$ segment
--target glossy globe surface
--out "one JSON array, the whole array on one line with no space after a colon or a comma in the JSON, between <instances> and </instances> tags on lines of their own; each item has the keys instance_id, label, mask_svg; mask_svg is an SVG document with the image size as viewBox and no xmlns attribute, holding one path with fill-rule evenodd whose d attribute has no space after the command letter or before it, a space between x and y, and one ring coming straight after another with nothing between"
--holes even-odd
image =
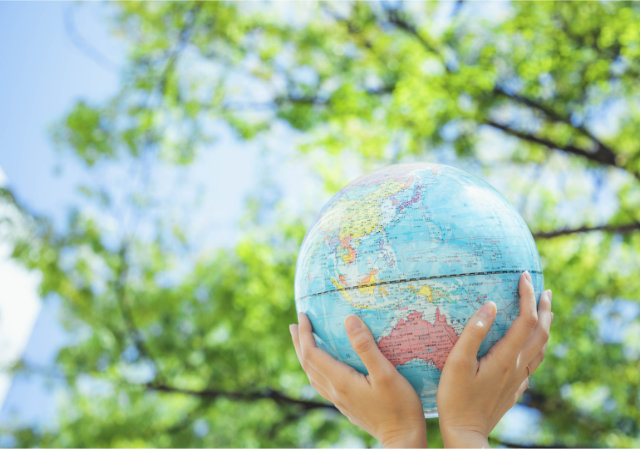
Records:
<instances>
[{"instance_id":1,"label":"glossy globe surface","mask_svg":"<svg viewBox=\"0 0 640 450\"><path fill-rule=\"evenodd\" d=\"M358 314L371 330L382 352L410 382L419 394L426 417L437 416L436 393L439 379L447 357L469 318L485 301L492 300L497 304L497 317L478 354L482 357L503 335L519 312L518 280L524 270L530 271L538 300L543 286L541 266L534 240L524 220L502 195L483 180L457 168L438 164L416 163L390 166L358 178L340 191L326 204L305 236L297 262L295 280L296 308L310 316L317 345L337 358L365 374L366 369L350 345L343 323L348 314Z\"/></svg>"}]
</instances>

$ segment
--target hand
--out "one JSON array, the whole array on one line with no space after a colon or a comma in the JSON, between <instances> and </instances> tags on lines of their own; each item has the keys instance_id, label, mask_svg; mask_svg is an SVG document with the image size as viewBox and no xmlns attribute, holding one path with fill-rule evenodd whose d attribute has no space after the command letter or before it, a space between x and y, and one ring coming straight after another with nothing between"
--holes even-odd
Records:
<instances>
[{"instance_id":1,"label":"hand","mask_svg":"<svg viewBox=\"0 0 640 450\"><path fill-rule=\"evenodd\" d=\"M502 417L515 403L529 385L529 376L543 360L553 315L551 311L551 290L542 292L537 312L534 290L529 273L525 271L519 280L520 313L505 335L481 360L477 361L477 353L481 343L491 327L496 315L496 305L492 302L485 303L468 321L459 339L451 351L443 369L437 393L437 400L440 427L445 447L488 447L488 435Z\"/></svg>"},{"instance_id":2,"label":"hand","mask_svg":"<svg viewBox=\"0 0 640 450\"><path fill-rule=\"evenodd\" d=\"M349 315L345 320L345 326L351 344L369 372L366 376L347 365L338 361L316 346L312 333L311 323L305 314L301 313L298 316L299 325L289 325L297 356L313 387L326 399L331 402L354 424L363 429L381 442L384 447L426 447L426 427L421 402L413 387L381 353L369 329L356 315Z\"/></svg>"}]
</instances>

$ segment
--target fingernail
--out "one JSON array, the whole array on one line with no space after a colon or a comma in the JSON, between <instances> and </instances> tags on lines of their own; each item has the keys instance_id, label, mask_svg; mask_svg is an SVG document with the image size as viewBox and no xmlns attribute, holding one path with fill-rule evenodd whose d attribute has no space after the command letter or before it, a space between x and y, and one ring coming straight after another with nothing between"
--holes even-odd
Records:
<instances>
[{"instance_id":1,"label":"fingernail","mask_svg":"<svg viewBox=\"0 0 640 450\"><path fill-rule=\"evenodd\" d=\"M528 283L532 283L532 279L530 273L527 271L525 271L524 274L525 278L530 282Z\"/></svg>"},{"instance_id":2,"label":"fingernail","mask_svg":"<svg viewBox=\"0 0 640 450\"><path fill-rule=\"evenodd\" d=\"M293 338L295 324L290 324L289 326L289 330Z\"/></svg>"},{"instance_id":3,"label":"fingernail","mask_svg":"<svg viewBox=\"0 0 640 450\"><path fill-rule=\"evenodd\" d=\"M299 324L303 319L304 321L303 317L305 315L301 312L300 311L297 315Z\"/></svg>"},{"instance_id":4,"label":"fingernail","mask_svg":"<svg viewBox=\"0 0 640 450\"><path fill-rule=\"evenodd\" d=\"M492 310L494 303L490 301L485 303L484 303L480 309L479 314L481 316L485 318L490 318L491 316Z\"/></svg>"},{"instance_id":5,"label":"fingernail","mask_svg":"<svg viewBox=\"0 0 640 450\"><path fill-rule=\"evenodd\" d=\"M491 318L492 312L492 303L494 302L486 302L480 309L478 313L479 319L476 324L477 326L482 327L484 326L487 321Z\"/></svg>"},{"instance_id":6,"label":"fingernail","mask_svg":"<svg viewBox=\"0 0 640 450\"><path fill-rule=\"evenodd\" d=\"M362 326L361 322L359 318L353 315L351 315L347 317L346 322L346 328L349 333L352 333L358 331L361 327Z\"/></svg>"}]
</instances>

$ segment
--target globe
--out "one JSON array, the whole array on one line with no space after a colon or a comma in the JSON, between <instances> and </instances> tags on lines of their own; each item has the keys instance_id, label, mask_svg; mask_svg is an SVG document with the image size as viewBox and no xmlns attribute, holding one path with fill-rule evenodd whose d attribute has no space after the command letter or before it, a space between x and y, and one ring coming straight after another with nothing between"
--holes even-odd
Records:
<instances>
[{"instance_id":1,"label":"globe","mask_svg":"<svg viewBox=\"0 0 640 450\"><path fill-rule=\"evenodd\" d=\"M335 358L366 374L366 368L352 348L344 328L344 319L351 314L357 314L370 329L382 353L413 386L421 400L425 417L437 417L436 393L440 376L448 355L472 314L485 302L491 300L497 304L497 316L478 353L479 359L503 336L519 312L518 284L521 273L527 269L532 276L536 300L542 291L543 279L539 257L532 235L522 217L499 192L478 177L451 166L427 163L392 165L358 178L338 192L322 209L303 239L296 266L294 291L297 311L306 313L311 321L316 344Z\"/></svg>"}]
</instances>

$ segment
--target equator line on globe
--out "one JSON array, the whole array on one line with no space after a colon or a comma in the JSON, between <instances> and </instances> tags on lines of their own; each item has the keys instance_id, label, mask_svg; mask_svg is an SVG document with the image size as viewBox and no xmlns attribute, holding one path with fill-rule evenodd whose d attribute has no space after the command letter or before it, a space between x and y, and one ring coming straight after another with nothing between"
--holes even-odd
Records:
<instances>
[{"instance_id":1,"label":"equator line on globe","mask_svg":"<svg viewBox=\"0 0 640 450\"><path fill-rule=\"evenodd\" d=\"M381 351L409 381L419 394L426 418L437 416L436 393L441 371L448 355L470 316L486 301L491 300L497 304L497 317L478 354L482 356L502 337L519 312L518 279L525 269L531 273L537 300L541 292L543 280L539 257L533 238L524 220L502 195L483 180L455 167L428 163L414 163L389 166L358 178L340 191L325 205L303 240L297 262L295 280L296 309L307 314L312 324L317 345L337 359L364 373L366 369L351 347L343 326L344 318L350 314L358 314L371 330Z\"/></svg>"}]
</instances>

